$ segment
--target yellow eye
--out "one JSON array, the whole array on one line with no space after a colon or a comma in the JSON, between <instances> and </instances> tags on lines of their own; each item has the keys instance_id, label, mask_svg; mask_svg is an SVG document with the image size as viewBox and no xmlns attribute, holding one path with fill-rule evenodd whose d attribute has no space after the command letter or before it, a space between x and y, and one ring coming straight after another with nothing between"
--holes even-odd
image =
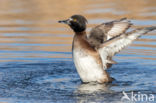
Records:
<instances>
[{"instance_id":1,"label":"yellow eye","mask_svg":"<svg viewBox=\"0 0 156 103\"><path fill-rule=\"evenodd\" d=\"M74 18L73 21L76 22L77 22L77 19Z\"/></svg>"}]
</instances>

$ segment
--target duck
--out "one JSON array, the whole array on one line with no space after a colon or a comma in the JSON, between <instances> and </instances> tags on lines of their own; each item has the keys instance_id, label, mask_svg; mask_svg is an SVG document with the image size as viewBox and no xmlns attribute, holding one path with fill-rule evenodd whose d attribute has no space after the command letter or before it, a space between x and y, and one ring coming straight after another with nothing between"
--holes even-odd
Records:
<instances>
[{"instance_id":1,"label":"duck","mask_svg":"<svg viewBox=\"0 0 156 103\"><path fill-rule=\"evenodd\" d=\"M77 71L83 83L97 82L98 83L108 83L113 81L114 80L107 71L112 65L117 63L112 58L114 55L118 53L123 49L130 44L135 40L144 34L145 34L156 29L156 26L153 26L141 28L137 28L134 30L128 32L127 30L133 25L127 18L123 18L108 22L102 23L92 28L89 33L86 32L88 20L85 17L79 14L75 14L65 20L59 20L58 23L61 23L66 24L73 30L74 34L72 45L72 57Z\"/></svg>"}]
</instances>

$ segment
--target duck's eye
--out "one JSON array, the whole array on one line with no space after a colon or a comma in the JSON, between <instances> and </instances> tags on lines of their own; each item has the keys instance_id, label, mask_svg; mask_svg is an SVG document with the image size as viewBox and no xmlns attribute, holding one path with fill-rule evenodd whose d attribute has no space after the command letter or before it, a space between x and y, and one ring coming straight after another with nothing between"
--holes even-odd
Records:
<instances>
[{"instance_id":1,"label":"duck's eye","mask_svg":"<svg viewBox=\"0 0 156 103\"><path fill-rule=\"evenodd\" d=\"M73 21L76 22L77 22L77 19L74 18Z\"/></svg>"}]
</instances>

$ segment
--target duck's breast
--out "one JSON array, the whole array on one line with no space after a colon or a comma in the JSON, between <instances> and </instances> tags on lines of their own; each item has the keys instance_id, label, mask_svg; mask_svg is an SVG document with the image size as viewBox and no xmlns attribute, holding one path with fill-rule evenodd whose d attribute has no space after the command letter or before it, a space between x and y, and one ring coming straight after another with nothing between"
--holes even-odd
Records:
<instances>
[{"instance_id":1,"label":"duck's breast","mask_svg":"<svg viewBox=\"0 0 156 103\"><path fill-rule=\"evenodd\" d=\"M84 83L85 82L96 81L101 78L102 78L103 74L103 69L101 68L102 66L98 63L97 62L95 57L91 55L88 55L90 54L84 51L86 50L82 50L81 48L79 49L73 49L73 59L77 70L80 76L80 77Z\"/></svg>"}]
</instances>

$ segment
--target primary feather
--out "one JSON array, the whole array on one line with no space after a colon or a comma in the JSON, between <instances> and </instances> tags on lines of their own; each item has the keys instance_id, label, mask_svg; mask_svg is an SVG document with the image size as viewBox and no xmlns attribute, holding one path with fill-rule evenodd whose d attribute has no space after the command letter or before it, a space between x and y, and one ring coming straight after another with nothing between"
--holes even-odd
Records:
<instances>
[{"instance_id":1,"label":"primary feather","mask_svg":"<svg viewBox=\"0 0 156 103\"><path fill-rule=\"evenodd\" d=\"M103 68L106 69L107 69L107 63L110 61L106 59L109 57L110 58L120 51L125 47L131 43L136 39L142 35L147 33L148 32L153 30L156 29L156 27L148 27L146 28L138 29L128 33L119 35L119 36L107 41L101 45L100 46L98 49L100 55L103 63Z\"/></svg>"}]
</instances>

